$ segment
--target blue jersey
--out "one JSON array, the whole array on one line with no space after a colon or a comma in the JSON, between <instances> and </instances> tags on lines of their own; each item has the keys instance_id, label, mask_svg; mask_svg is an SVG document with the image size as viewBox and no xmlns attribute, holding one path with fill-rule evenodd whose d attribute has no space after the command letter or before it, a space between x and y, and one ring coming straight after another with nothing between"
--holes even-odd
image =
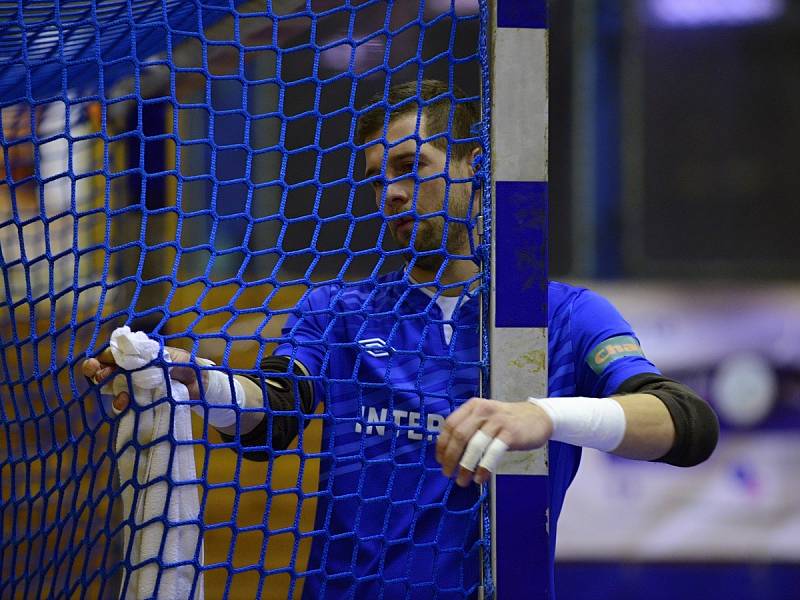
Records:
<instances>
[{"instance_id":1,"label":"blue jersey","mask_svg":"<svg viewBox=\"0 0 800 600\"><path fill-rule=\"evenodd\" d=\"M435 434L449 413L478 392L479 365L479 297L465 292L450 321L445 323L440 306L400 271L367 283L326 285L311 292L288 320L283 332L288 341L277 347L275 354L294 356L314 377L315 402L325 402L322 457L316 524L304 590L305 598L461 598L474 596L479 582L479 487L460 488L443 476L435 457ZM633 374L659 371L641 355L630 327L607 301L585 289L552 282L549 287L549 396L608 396ZM554 552L556 525L565 493L578 468L581 448L550 442L550 557ZM443 326L452 325L452 336L448 344Z\"/></svg>"}]
</instances>

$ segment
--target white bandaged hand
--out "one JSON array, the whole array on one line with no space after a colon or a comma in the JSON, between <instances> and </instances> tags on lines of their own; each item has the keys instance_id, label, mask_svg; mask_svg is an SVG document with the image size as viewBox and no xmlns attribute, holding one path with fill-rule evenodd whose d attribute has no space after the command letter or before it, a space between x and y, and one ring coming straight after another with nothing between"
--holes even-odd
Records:
<instances>
[{"instance_id":1,"label":"white bandaged hand","mask_svg":"<svg viewBox=\"0 0 800 600\"><path fill-rule=\"evenodd\" d=\"M241 409L245 404L245 393L242 385L234 377L230 377L222 371L209 369L204 372L205 387L203 397L207 406L199 405L193 405L192 409L199 415L205 418L213 426L217 428L228 428L236 422L236 411L232 409L234 403ZM231 380L232 381L234 396L231 391ZM211 365L215 364L210 361L204 361Z\"/></svg>"},{"instance_id":2,"label":"white bandaged hand","mask_svg":"<svg viewBox=\"0 0 800 600\"><path fill-rule=\"evenodd\" d=\"M132 394L134 401L141 406L147 406L153 402L151 390L164 386L164 372L162 368L156 367L141 369L158 357L160 346L158 341L151 339L143 331L132 332L129 327L125 326L115 329L111 336L110 346L116 365L125 371L134 371L129 374L133 387ZM106 384L101 389L101 393L112 393L115 397L122 392L132 392L128 388L128 376L120 374L115 377L110 385ZM165 351L165 359L170 359ZM121 412L114 408L115 414Z\"/></svg>"},{"instance_id":3,"label":"white bandaged hand","mask_svg":"<svg viewBox=\"0 0 800 600\"><path fill-rule=\"evenodd\" d=\"M153 400L145 390L152 390L164 385L164 372L162 367L141 368L158 357L160 344L142 332L133 332L127 327L121 327L112 333L110 345L116 364L124 370L133 371L130 376L133 387L132 395L135 402L143 407L149 405ZM204 418L214 427L225 428L232 426L236 421L237 417L233 404L243 409L245 403L245 393L241 383L220 370L206 369L200 373L201 398L206 404L192 404L192 411ZM112 382L102 387L100 392L117 396L122 392L130 393L127 376L119 373ZM196 362L205 367L215 365L214 361L198 358ZM171 359L169 349L164 349L164 358L168 363ZM122 412L114 408L114 413Z\"/></svg>"}]
</instances>

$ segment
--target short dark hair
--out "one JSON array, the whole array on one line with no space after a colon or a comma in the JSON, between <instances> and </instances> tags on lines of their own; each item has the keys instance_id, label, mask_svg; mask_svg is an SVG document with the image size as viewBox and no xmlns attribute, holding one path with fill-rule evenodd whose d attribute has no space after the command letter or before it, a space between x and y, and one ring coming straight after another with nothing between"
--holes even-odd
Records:
<instances>
[{"instance_id":1,"label":"short dark hair","mask_svg":"<svg viewBox=\"0 0 800 600\"><path fill-rule=\"evenodd\" d=\"M383 130L386 110L390 110L390 122L407 115L417 113L421 108L425 121L425 132L428 137L447 131L452 106L453 108L452 126L448 136L437 137L430 142L445 153L451 141L451 156L455 159L463 159L468 157L474 149L480 145L478 140L461 141L474 136L471 127L481 119L477 101L467 100L462 90L438 80L423 80L422 82L412 81L394 85L389 90L385 97L383 93L376 94L363 107L369 109L359 117L356 129L355 142L361 146L367 139Z\"/></svg>"}]
</instances>

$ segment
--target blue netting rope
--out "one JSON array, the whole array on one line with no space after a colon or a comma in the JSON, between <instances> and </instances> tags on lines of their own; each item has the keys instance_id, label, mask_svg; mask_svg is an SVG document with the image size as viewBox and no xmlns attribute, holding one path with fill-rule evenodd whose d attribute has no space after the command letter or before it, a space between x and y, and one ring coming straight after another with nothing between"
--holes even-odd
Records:
<instances>
[{"instance_id":1,"label":"blue netting rope","mask_svg":"<svg viewBox=\"0 0 800 600\"><path fill-rule=\"evenodd\" d=\"M436 432L448 411L477 392L479 378L488 374L488 338L476 335L489 274L485 268L461 283L421 285L404 269L437 256L487 264L489 237L489 99L486 0L466 9L462 2L270 2L147 0L39 1L0 7L0 254L3 296L0 305L0 596L20 598L116 598L152 570L156 590L177 572L190 573L191 596L205 588L206 597L474 597L483 571L485 597L493 597L487 493L465 492L439 479L433 451ZM391 230L405 214L391 212L387 187L409 181L414 191L409 217L426 209L420 191L441 184L450 203L470 177L449 175L455 156L448 152L443 172L426 172L418 142L453 145L454 110L442 132L425 133L419 115L410 133L395 139L387 124L377 140L356 144L356 121L370 109L388 107L393 84L441 80L449 91L431 99L415 95L401 102L412 106L480 104L482 121L463 142L481 145L483 236L466 257L447 248L408 248L391 243ZM170 345L216 361L193 369L251 377L266 393L269 377L283 376L296 393L303 384L315 389L316 410L243 408L228 438L209 425L206 400L179 400L163 350ZM131 403L125 420L111 407L111 396L83 379L81 363L107 347L112 331L123 324L146 333L163 348L151 363L167 386L149 407ZM410 141L416 145L407 173L385 174L394 168L384 156L381 173L364 178L364 154L382 143L393 148ZM444 239L475 226L475 214L455 218L445 206L414 220L413 235L421 236L425 219L442 218ZM196 530L205 547L175 559L164 532ZM244 452L242 422L248 412L265 416L264 443ZM147 457L169 448L161 472L143 480L119 475L128 456L135 475ZM198 492L198 515L172 518L167 508L188 489ZM124 508L163 495L162 512L144 521ZM283 449L272 444L286 416L299 422L297 440ZM206 418L194 418L190 440L178 433L177 415L190 405ZM161 531L152 554L137 563L135 545L155 527ZM263 372L261 361L275 352L288 357L288 371ZM154 438L140 437L155 413L165 415L169 426ZM178 478L175 464L192 454L197 474ZM443 315L444 294L459 291L454 316ZM141 369L123 373L131 390ZM294 371L293 362L315 365L308 373ZM119 432L128 424L135 433L125 442ZM467 90L465 98L453 94L455 84Z\"/></svg>"},{"instance_id":2,"label":"blue netting rope","mask_svg":"<svg viewBox=\"0 0 800 600\"><path fill-rule=\"evenodd\" d=\"M490 21L490 7L488 2L481 2L479 10L482 26L480 31L478 52L480 61L481 77L481 111L480 134L483 151L481 157L479 174L482 186L482 206L483 224L480 262L483 276L482 288L488 290L491 282L492 214L491 143L491 79L489 53L489 34L487 25ZM482 576L484 599L489 600L494 599L494 575L492 565L492 526L489 484L484 484L482 492ZM486 293L481 296L482 305L481 350L482 363L481 384L481 396L488 397L484 388L490 377L489 367L491 363L490 348L490 332L488 316L490 312L490 295Z\"/></svg>"}]
</instances>

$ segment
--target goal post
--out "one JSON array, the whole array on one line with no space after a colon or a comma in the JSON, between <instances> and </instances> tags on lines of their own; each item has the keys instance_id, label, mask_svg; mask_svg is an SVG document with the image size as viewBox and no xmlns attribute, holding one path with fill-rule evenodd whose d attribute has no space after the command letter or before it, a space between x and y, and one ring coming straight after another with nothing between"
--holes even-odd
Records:
<instances>
[{"instance_id":1,"label":"goal post","mask_svg":"<svg viewBox=\"0 0 800 600\"><path fill-rule=\"evenodd\" d=\"M528 397L547 396L548 318L547 287L547 154L548 121L547 0L493 0L490 18L492 39L490 55L491 116L492 237L490 335L490 397L506 401L523 401ZM492 551L497 599L502 600L517 598L549 598L551 560L548 537L547 449L507 453L491 483Z\"/></svg>"}]
</instances>

